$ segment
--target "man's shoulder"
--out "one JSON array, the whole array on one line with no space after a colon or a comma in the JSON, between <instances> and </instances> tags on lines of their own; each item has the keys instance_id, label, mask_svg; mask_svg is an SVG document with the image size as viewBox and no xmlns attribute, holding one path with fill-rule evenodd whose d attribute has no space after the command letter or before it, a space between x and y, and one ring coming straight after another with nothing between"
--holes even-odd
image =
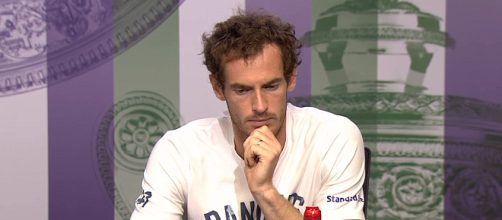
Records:
<instances>
[{"instance_id":1,"label":"man's shoulder","mask_svg":"<svg viewBox=\"0 0 502 220\"><path fill-rule=\"evenodd\" d=\"M197 119L189 122L176 129L172 130L166 132L166 136L179 137L179 138L184 137L188 137L188 138L201 135L208 135L213 134L218 131L225 127L225 118L203 118L201 119Z\"/></svg>"},{"instance_id":2,"label":"man's shoulder","mask_svg":"<svg viewBox=\"0 0 502 220\"><path fill-rule=\"evenodd\" d=\"M362 136L360 130L356 124L347 117L312 107L292 107L290 116L292 119L291 127L289 127L292 141L304 145L305 149L309 149L317 152L320 157L324 158L327 152L341 152L345 147L362 146Z\"/></svg>"},{"instance_id":3,"label":"man's shoulder","mask_svg":"<svg viewBox=\"0 0 502 220\"><path fill-rule=\"evenodd\" d=\"M348 117L336 114L323 110L313 107L296 107L292 105L288 106L289 115L290 126L297 130L299 129L305 133L313 133L312 135L316 136L323 135L323 132L329 132L333 136L337 136L337 134L342 134L350 136L356 136L360 134L360 131L357 125L350 119Z\"/></svg>"},{"instance_id":4,"label":"man's shoulder","mask_svg":"<svg viewBox=\"0 0 502 220\"><path fill-rule=\"evenodd\" d=\"M339 123L343 123L352 122L347 117L330 112L314 107L299 107L289 104L288 107L288 111L290 115L293 119L298 119L295 121L300 121L310 123L332 124L333 122Z\"/></svg>"},{"instance_id":5,"label":"man's shoulder","mask_svg":"<svg viewBox=\"0 0 502 220\"><path fill-rule=\"evenodd\" d=\"M154 150L159 151L177 151L184 152L187 154L194 154L202 149L213 146L217 146L217 143L225 143L227 142L225 133L229 131L225 128L227 123L225 118L205 118L203 119L198 119L190 122L176 129L167 131L155 144Z\"/></svg>"}]
</instances>

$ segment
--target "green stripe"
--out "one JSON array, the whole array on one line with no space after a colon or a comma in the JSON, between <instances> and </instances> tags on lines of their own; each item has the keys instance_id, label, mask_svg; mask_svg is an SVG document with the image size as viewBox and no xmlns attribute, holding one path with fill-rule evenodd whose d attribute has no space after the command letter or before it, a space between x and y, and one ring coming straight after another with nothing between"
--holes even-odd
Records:
<instances>
[{"instance_id":1,"label":"green stripe","mask_svg":"<svg viewBox=\"0 0 502 220\"><path fill-rule=\"evenodd\" d=\"M177 10L164 22L151 33L127 51L114 59L115 68L115 152L115 202L116 218L127 219L134 208L133 201L141 194L141 183L143 171L150 153L155 143L166 131L179 127L179 21L179 14Z\"/></svg>"}]
</instances>

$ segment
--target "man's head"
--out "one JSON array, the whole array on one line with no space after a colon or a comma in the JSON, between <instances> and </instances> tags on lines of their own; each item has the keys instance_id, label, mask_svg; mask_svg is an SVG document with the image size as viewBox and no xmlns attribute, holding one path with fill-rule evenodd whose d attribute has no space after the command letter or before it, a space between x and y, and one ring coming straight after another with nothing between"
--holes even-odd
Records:
<instances>
[{"instance_id":1,"label":"man's head","mask_svg":"<svg viewBox=\"0 0 502 220\"><path fill-rule=\"evenodd\" d=\"M202 37L204 47L203 51L204 57L204 63L212 76L223 87L225 79L224 74L224 64L235 59L242 59L246 60L260 54L266 44L276 44L281 51L284 76L288 83L297 66L301 63L300 54L301 43L295 36L294 28L291 24L284 22L277 17L270 15L255 12L246 14L242 11L223 22L216 24L212 33L205 33Z\"/></svg>"},{"instance_id":2,"label":"man's head","mask_svg":"<svg viewBox=\"0 0 502 220\"><path fill-rule=\"evenodd\" d=\"M226 101L233 125L236 142L241 143L254 129L267 125L282 143L285 139L285 125L287 98L287 93L295 88L297 75L296 69L300 62L299 51L301 44L295 37L293 26L282 21L278 18L269 15L255 14L246 15L238 14L221 23L216 24L215 28L211 35L203 35L205 64L210 72L211 83L216 96L221 100Z\"/></svg>"}]
</instances>

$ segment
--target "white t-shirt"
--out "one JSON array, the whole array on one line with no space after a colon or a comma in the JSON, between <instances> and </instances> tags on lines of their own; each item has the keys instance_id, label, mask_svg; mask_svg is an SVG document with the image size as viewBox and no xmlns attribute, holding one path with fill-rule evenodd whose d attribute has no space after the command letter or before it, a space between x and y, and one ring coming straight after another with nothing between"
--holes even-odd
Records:
<instances>
[{"instance_id":1,"label":"white t-shirt","mask_svg":"<svg viewBox=\"0 0 502 220\"><path fill-rule=\"evenodd\" d=\"M172 219L263 219L264 217L248 188L244 170L244 162L236 153L234 147L234 137L230 117L211 118L194 121L178 129L167 132L156 144L149 158L142 183L143 193L136 201L136 207L131 219L135 220ZM364 219L363 208L364 154L363 142L359 129L347 118L309 107L301 108L288 104L286 116L286 141L273 176L273 182L278 191L303 213L306 206L319 206L323 219Z\"/></svg>"}]
</instances>

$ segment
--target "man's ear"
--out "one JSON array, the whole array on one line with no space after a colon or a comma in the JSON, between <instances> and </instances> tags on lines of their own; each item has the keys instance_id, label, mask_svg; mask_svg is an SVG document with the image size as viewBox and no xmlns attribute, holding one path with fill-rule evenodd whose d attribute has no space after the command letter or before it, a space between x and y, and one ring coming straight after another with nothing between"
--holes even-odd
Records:
<instances>
[{"instance_id":1,"label":"man's ear","mask_svg":"<svg viewBox=\"0 0 502 220\"><path fill-rule=\"evenodd\" d=\"M297 70L296 67L293 71L293 72L289 81L288 87L287 90L289 92L293 91L295 89L297 81Z\"/></svg>"},{"instance_id":2,"label":"man's ear","mask_svg":"<svg viewBox=\"0 0 502 220\"><path fill-rule=\"evenodd\" d=\"M225 101L225 97L223 93L223 86L219 83L214 74L210 74L209 76L210 82L212 86L213 91L216 97L222 101Z\"/></svg>"}]
</instances>

